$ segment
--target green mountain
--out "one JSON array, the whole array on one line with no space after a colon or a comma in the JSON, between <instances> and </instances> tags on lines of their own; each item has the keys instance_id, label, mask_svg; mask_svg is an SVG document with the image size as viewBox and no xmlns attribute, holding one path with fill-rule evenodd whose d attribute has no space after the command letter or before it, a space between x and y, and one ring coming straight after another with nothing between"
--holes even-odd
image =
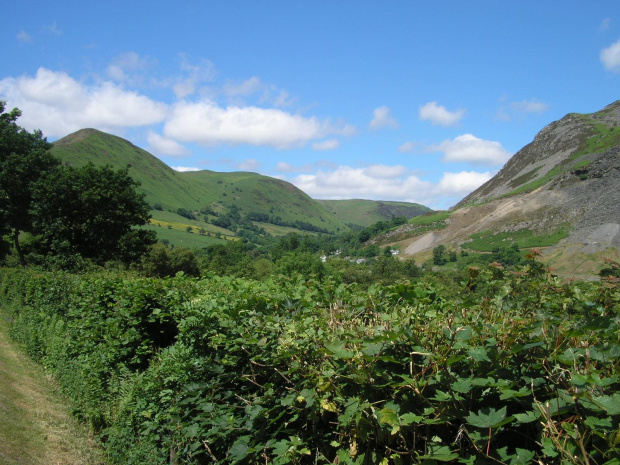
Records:
<instances>
[{"instance_id":1,"label":"green mountain","mask_svg":"<svg viewBox=\"0 0 620 465\"><path fill-rule=\"evenodd\" d=\"M92 161L96 165L110 165L114 167L129 167L130 176L141 183L140 190L145 193L147 202L151 205L153 218L152 223L167 229L185 231L186 227L202 228L208 232L224 236L234 236L233 230L228 227L226 218L235 217L252 222L274 234L285 233L291 230L337 233L349 229L343 222L299 189L287 182L254 173L243 172L221 173L206 170L195 172L177 172L146 151L121 138L93 129L82 129L55 142L52 150L53 154L69 165L79 167ZM179 209L184 210L185 216L178 215ZM174 238L168 239L174 243Z\"/></svg>"},{"instance_id":2,"label":"green mountain","mask_svg":"<svg viewBox=\"0 0 620 465\"><path fill-rule=\"evenodd\" d=\"M403 216L409 219L433 211L427 207L415 203L403 202L365 200L355 199L353 200L316 200L322 205L344 223L367 227L379 221L389 220L393 217Z\"/></svg>"}]
</instances>

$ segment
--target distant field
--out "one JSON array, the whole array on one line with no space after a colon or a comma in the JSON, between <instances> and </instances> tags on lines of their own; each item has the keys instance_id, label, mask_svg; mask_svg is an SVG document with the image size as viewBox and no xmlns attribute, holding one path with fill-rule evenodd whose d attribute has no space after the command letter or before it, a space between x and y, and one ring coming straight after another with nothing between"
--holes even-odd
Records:
<instances>
[{"instance_id":1,"label":"distant field","mask_svg":"<svg viewBox=\"0 0 620 465\"><path fill-rule=\"evenodd\" d=\"M185 231L188 225L196 229L204 228L207 231L214 233L220 233L221 235L232 236L236 235L232 231L203 221L189 219L172 212L154 210L150 212L152 216L151 221L152 224L160 224L164 226L172 225L173 229L181 229Z\"/></svg>"},{"instance_id":2,"label":"distant field","mask_svg":"<svg viewBox=\"0 0 620 465\"><path fill-rule=\"evenodd\" d=\"M215 244L222 244L227 242L227 240L238 240L235 238L229 237L221 239L213 236L201 235L195 229L193 233L186 232L186 230L174 229L170 229L164 226L160 227L152 224L151 225L143 226L144 229L155 231L159 240L166 240L175 245L191 248L200 248Z\"/></svg>"},{"instance_id":3,"label":"distant field","mask_svg":"<svg viewBox=\"0 0 620 465\"><path fill-rule=\"evenodd\" d=\"M297 229L283 226L275 225L268 223L257 222L253 222L257 227L262 228L269 234L276 236L281 236L286 235L292 233L296 233L302 235L316 235L316 233L305 231L301 231Z\"/></svg>"}]
</instances>

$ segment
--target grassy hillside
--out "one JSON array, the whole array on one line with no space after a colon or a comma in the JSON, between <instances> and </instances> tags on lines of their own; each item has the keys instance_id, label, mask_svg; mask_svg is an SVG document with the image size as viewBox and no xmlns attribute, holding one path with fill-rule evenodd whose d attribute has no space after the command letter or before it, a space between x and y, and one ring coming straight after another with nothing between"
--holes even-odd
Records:
<instances>
[{"instance_id":1,"label":"grassy hillside","mask_svg":"<svg viewBox=\"0 0 620 465\"><path fill-rule=\"evenodd\" d=\"M356 199L354 200L316 200L336 217L347 224L353 224L367 227L379 221L389 220L393 217L404 216L408 219L421 215L431 211L428 207L414 203L404 202L361 200Z\"/></svg>"},{"instance_id":2,"label":"grassy hillside","mask_svg":"<svg viewBox=\"0 0 620 465\"><path fill-rule=\"evenodd\" d=\"M96 165L108 164L114 167L129 167L129 174L141 184L140 188L150 205L158 208L153 210L153 219L181 223L188 221L175 213L180 207L196 214L199 222L191 226L202 227L211 233L234 234L208 223L231 212L238 212L240 218L295 228L299 230L314 230L335 233L349 229L343 222L290 183L254 173L243 172L219 173L205 170L197 172L177 172L146 151L121 138L93 129L83 129L55 142L52 152L64 162L76 167L92 162Z\"/></svg>"},{"instance_id":3,"label":"grassy hillside","mask_svg":"<svg viewBox=\"0 0 620 465\"><path fill-rule=\"evenodd\" d=\"M289 226L298 221L306 222L318 228L332 232L345 231L346 227L340 219L331 215L318 203L293 185L284 181L248 172L241 172L221 173L203 170L197 172L177 173L198 189L203 192L208 206L216 212L230 209L233 205L238 208L242 216L252 213L256 216L251 219L258 221Z\"/></svg>"},{"instance_id":4,"label":"grassy hillside","mask_svg":"<svg viewBox=\"0 0 620 465\"><path fill-rule=\"evenodd\" d=\"M52 153L64 162L76 167L80 167L92 161L97 166L108 164L114 167L123 167L130 166L129 172L132 177L141 183L140 190L146 194L146 199L150 204L159 203L166 209L176 209L182 207L192 210L199 209L204 206L202 193L194 186L164 163L146 151L119 137L113 136L94 129L85 129L69 135L55 142Z\"/></svg>"}]
</instances>

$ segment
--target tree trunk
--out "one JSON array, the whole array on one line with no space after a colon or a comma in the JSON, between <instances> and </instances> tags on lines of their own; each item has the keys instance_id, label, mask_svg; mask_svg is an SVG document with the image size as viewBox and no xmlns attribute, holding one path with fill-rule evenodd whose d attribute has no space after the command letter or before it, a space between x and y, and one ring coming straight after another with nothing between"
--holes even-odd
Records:
<instances>
[{"instance_id":1,"label":"tree trunk","mask_svg":"<svg viewBox=\"0 0 620 465\"><path fill-rule=\"evenodd\" d=\"M24 269L27 267L25 259L19 243L19 233L20 233L19 229L15 229L14 232L13 236L14 242L14 246L19 258L20 263Z\"/></svg>"}]
</instances>

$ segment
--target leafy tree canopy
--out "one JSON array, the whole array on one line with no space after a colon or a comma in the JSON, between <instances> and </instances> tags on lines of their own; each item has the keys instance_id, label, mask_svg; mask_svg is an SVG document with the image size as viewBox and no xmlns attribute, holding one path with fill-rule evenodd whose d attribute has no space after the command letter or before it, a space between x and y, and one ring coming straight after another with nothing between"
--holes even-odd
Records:
<instances>
[{"instance_id":1,"label":"leafy tree canopy","mask_svg":"<svg viewBox=\"0 0 620 465\"><path fill-rule=\"evenodd\" d=\"M60 165L60 161L51 155L50 151L52 144L47 142L40 131L35 131L31 133L17 125L16 121L21 115L21 111L16 108L9 112L5 112L6 102L0 100L0 232L5 233L11 231L15 247L22 265L26 265L19 243L19 235L21 231L33 231L33 220L31 214L33 185Z\"/></svg>"},{"instance_id":2,"label":"leafy tree canopy","mask_svg":"<svg viewBox=\"0 0 620 465\"><path fill-rule=\"evenodd\" d=\"M144 195L137 192L135 187L139 184L129 176L127 168L116 171L109 167L96 167L92 163L80 168L65 167L54 171L38 182L33 191L34 202L32 211L34 216L35 232L41 235L41 246L44 252L53 254L64 253L77 253L98 263L117 258L128 263L147 251L148 246L155 242L155 232L131 230L133 226L146 224L150 218L148 205L144 199Z\"/></svg>"}]
</instances>

